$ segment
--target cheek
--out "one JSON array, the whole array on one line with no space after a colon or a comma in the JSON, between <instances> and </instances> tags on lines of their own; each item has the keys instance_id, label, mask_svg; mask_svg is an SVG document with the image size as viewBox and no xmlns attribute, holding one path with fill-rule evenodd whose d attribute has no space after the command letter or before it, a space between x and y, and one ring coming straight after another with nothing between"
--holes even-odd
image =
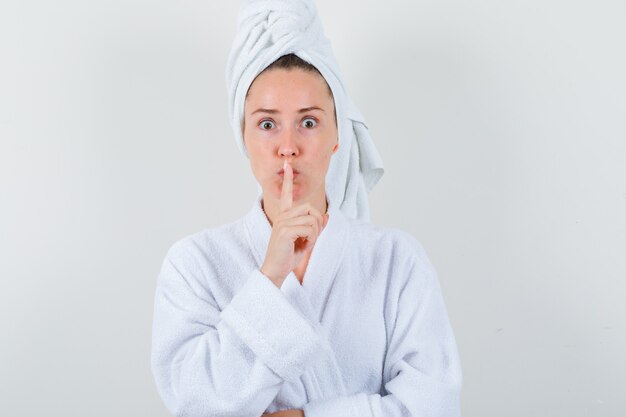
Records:
<instances>
[{"instance_id":1,"label":"cheek","mask_svg":"<svg viewBox=\"0 0 626 417\"><path fill-rule=\"evenodd\" d=\"M256 146L252 146L248 148L248 153L253 171L257 177L271 177L276 164L272 157L271 151L269 148L265 148Z\"/></svg>"}]
</instances>

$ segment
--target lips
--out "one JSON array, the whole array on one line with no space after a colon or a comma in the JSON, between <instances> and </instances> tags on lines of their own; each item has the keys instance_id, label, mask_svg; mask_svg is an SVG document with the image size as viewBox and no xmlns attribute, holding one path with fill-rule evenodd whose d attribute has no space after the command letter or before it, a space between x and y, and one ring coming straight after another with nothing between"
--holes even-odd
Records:
<instances>
[{"instance_id":1,"label":"lips","mask_svg":"<svg viewBox=\"0 0 626 417\"><path fill-rule=\"evenodd\" d=\"M292 177L294 180L299 177L299 173L294 172ZM282 178L284 178L284 172L280 172L279 175Z\"/></svg>"},{"instance_id":2,"label":"lips","mask_svg":"<svg viewBox=\"0 0 626 417\"><path fill-rule=\"evenodd\" d=\"M294 176L299 174L299 171L293 168L292 167L293 174ZM284 170L281 168L278 173L280 175L284 175Z\"/></svg>"}]
</instances>

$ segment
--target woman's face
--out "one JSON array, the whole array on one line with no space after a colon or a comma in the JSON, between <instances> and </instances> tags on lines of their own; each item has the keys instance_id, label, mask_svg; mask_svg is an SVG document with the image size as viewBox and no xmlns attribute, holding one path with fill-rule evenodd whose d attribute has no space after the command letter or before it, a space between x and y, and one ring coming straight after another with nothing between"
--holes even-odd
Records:
<instances>
[{"instance_id":1,"label":"woman's face","mask_svg":"<svg viewBox=\"0 0 626 417\"><path fill-rule=\"evenodd\" d=\"M332 155L338 147L338 134L334 114L334 103L324 79L319 74L299 69L271 69L259 75L250 86L244 107L244 141L250 160L253 173L262 188L265 196L279 200L281 193L283 176L281 172L285 158L290 161L294 172L293 183L293 201L308 201L318 197L325 198L325 178Z\"/></svg>"}]
</instances>

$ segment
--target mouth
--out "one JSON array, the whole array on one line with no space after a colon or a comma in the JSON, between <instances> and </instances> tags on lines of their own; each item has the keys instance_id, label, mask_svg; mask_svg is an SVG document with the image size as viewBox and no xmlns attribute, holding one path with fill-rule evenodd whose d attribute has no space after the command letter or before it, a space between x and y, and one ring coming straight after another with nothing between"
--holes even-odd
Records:
<instances>
[{"instance_id":1,"label":"mouth","mask_svg":"<svg viewBox=\"0 0 626 417\"><path fill-rule=\"evenodd\" d=\"M299 173L294 172L292 177L293 179L294 180L299 177ZM284 178L284 172L280 172L279 175L283 180Z\"/></svg>"},{"instance_id":2,"label":"mouth","mask_svg":"<svg viewBox=\"0 0 626 417\"><path fill-rule=\"evenodd\" d=\"M299 171L293 168L292 167L293 175L294 177L299 174ZM279 175L283 176L284 174L284 170L281 168L278 173Z\"/></svg>"}]
</instances>

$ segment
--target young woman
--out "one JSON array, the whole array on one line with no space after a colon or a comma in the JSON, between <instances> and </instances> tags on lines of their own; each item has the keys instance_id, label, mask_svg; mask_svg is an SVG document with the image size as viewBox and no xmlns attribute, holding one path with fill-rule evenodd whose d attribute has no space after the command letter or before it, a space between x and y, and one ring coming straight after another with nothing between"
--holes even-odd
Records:
<instances>
[{"instance_id":1,"label":"young woman","mask_svg":"<svg viewBox=\"0 0 626 417\"><path fill-rule=\"evenodd\" d=\"M238 80L231 104L241 100L241 111L233 111L235 129L259 185L259 193L247 215L235 222L197 232L173 244L163 263L155 297L152 367L159 392L168 409L176 416L305 416L310 417L355 416L390 417L399 416L460 416L461 366L435 270L418 241L410 233L369 223L356 195L360 189L345 190L351 178L334 174L341 148L356 143L347 154L365 157L366 140L360 131L350 136L341 128L349 123L351 113L340 83L300 56L313 57L304 49L282 54L288 47L269 51L279 57L249 73L249 82ZM298 3L311 12L312 2L282 2L248 2L248 8L263 3L265 7L242 11L243 20L265 23L278 21L270 12L284 16ZM328 190L344 189L341 199ZM244 28L247 43L254 30Z\"/></svg>"}]
</instances>

